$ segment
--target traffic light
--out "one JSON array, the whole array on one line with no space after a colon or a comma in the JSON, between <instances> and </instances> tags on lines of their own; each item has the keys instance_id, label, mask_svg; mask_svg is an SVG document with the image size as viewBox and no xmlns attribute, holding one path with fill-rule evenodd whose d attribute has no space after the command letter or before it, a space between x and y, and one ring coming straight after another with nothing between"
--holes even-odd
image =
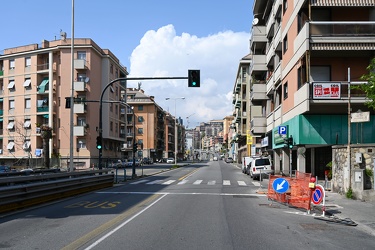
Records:
<instances>
[{"instance_id":1,"label":"traffic light","mask_svg":"<svg viewBox=\"0 0 375 250\"><path fill-rule=\"evenodd\" d=\"M102 138L99 136L97 136L96 141L96 148L100 150L101 148L102 150Z\"/></svg>"},{"instance_id":2,"label":"traffic light","mask_svg":"<svg viewBox=\"0 0 375 250\"><path fill-rule=\"evenodd\" d=\"M200 87L200 70L188 70L188 87Z\"/></svg>"},{"instance_id":3,"label":"traffic light","mask_svg":"<svg viewBox=\"0 0 375 250\"><path fill-rule=\"evenodd\" d=\"M293 138L291 135L288 139L288 145L290 149L293 148Z\"/></svg>"},{"instance_id":4,"label":"traffic light","mask_svg":"<svg viewBox=\"0 0 375 250\"><path fill-rule=\"evenodd\" d=\"M133 146L133 152L137 152L138 148L138 143L134 143Z\"/></svg>"}]
</instances>

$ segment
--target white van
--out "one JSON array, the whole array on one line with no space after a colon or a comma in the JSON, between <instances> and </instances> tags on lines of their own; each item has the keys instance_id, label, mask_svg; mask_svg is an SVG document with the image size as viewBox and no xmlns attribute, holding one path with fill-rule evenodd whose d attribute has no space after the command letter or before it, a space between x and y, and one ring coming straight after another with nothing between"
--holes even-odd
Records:
<instances>
[{"instance_id":1,"label":"white van","mask_svg":"<svg viewBox=\"0 0 375 250\"><path fill-rule=\"evenodd\" d=\"M270 159L266 157L257 157L259 158L254 158L250 166L250 177L254 179L260 179L261 174L262 176L270 174L273 174L274 172Z\"/></svg>"},{"instance_id":2,"label":"white van","mask_svg":"<svg viewBox=\"0 0 375 250\"><path fill-rule=\"evenodd\" d=\"M247 172L248 168L248 165L252 162L253 158L251 157L243 157L242 162L242 172L245 174L249 174L248 170Z\"/></svg>"}]
</instances>

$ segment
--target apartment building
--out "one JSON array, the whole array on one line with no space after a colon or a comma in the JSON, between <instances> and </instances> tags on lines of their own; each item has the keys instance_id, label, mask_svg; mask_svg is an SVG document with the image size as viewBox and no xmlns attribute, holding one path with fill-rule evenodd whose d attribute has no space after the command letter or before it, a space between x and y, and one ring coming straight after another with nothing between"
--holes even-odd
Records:
<instances>
[{"instance_id":1,"label":"apartment building","mask_svg":"<svg viewBox=\"0 0 375 250\"><path fill-rule=\"evenodd\" d=\"M350 86L367 83L360 80L361 75L368 73L366 69L374 55L375 47L375 0L345 0L341 1L329 0L255 0L253 7L254 18L250 43L252 58L250 69L251 81L251 106L259 106L262 118L266 120L262 128L258 128L260 133L262 150L270 152L275 166L275 172L289 174L291 169L306 172L324 178L325 165L332 161L332 146L354 143L371 144L375 143L374 120L374 111L364 105L366 99L364 94L357 90L351 90ZM350 131L352 114L358 112L370 112L370 122L364 122ZM284 138L292 137L294 142L291 150L285 147ZM349 179L351 174L349 168L342 178ZM250 131L255 132L255 123L251 123ZM261 98L254 99L256 91Z\"/></svg>"},{"instance_id":2,"label":"apartment building","mask_svg":"<svg viewBox=\"0 0 375 250\"><path fill-rule=\"evenodd\" d=\"M125 153L125 158L132 158L132 153L133 135L135 135L135 141L138 145L138 150L135 156L140 159L145 157L150 158L154 161L165 158L174 158L175 150L175 143L177 138L177 157L180 159L184 158L185 154L185 128L182 119L177 119L168 112L163 110L155 101L153 96L149 96L139 87L137 88L127 88L126 93L126 102L132 109L128 107L127 118L122 130L126 135L127 139ZM175 124L177 129L175 132Z\"/></svg>"},{"instance_id":3,"label":"apartment building","mask_svg":"<svg viewBox=\"0 0 375 250\"><path fill-rule=\"evenodd\" d=\"M52 162L52 166L69 167L70 149L74 147L74 164L76 168L87 168L98 162L98 150L96 146L96 139L98 135L99 115L99 101L102 90L108 83L117 78L125 78L128 74L127 70L110 50L100 48L93 40L84 38L74 40L74 49L73 84L72 73L71 40L62 35L61 40L45 41L40 44L33 44L12 48L5 49L0 55L0 119L1 136L0 141L0 162L7 165L25 167L26 162L32 167L38 167L42 166L43 147L40 126L45 125L52 128L52 139L48 140L49 157ZM116 82L104 93L102 109L103 113L103 159L121 158L124 139L120 135L120 129L126 121L121 119L121 89L125 88L124 83ZM72 85L74 89L73 122L70 121L70 109L66 108L66 99L72 95ZM75 139L70 141L71 130Z\"/></svg>"}]
</instances>

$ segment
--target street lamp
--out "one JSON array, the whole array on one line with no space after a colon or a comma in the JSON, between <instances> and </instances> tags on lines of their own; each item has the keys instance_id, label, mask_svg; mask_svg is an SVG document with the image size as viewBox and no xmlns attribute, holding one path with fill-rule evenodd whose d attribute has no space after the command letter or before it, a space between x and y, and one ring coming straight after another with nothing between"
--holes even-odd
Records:
<instances>
[{"instance_id":1,"label":"street lamp","mask_svg":"<svg viewBox=\"0 0 375 250\"><path fill-rule=\"evenodd\" d=\"M184 100L185 98L185 97L169 98L169 97L164 99L169 100L174 100L175 102L175 112L174 116L175 122L174 132L175 136L175 151L174 153L175 165L177 165L177 153L178 149L177 144L178 140L177 142L177 126L176 109L176 100L180 99Z\"/></svg>"}]
</instances>

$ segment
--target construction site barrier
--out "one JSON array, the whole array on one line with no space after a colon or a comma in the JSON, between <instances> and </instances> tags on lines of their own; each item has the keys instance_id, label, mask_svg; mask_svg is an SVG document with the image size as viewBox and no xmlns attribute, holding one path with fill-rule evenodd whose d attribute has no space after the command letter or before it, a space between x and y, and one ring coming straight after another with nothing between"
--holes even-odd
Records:
<instances>
[{"instance_id":1,"label":"construction site barrier","mask_svg":"<svg viewBox=\"0 0 375 250\"><path fill-rule=\"evenodd\" d=\"M268 199L274 201L275 201L296 207L305 209L310 211L311 207L311 197L312 191L309 187L310 180L311 176L311 173L304 173L297 171L294 177L285 177L276 175L270 176L270 179L268 189ZM289 189L284 193L279 193L275 191L273 187L273 182L278 178L282 178L286 180L289 184Z\"/></svg>"}]
</instances>

